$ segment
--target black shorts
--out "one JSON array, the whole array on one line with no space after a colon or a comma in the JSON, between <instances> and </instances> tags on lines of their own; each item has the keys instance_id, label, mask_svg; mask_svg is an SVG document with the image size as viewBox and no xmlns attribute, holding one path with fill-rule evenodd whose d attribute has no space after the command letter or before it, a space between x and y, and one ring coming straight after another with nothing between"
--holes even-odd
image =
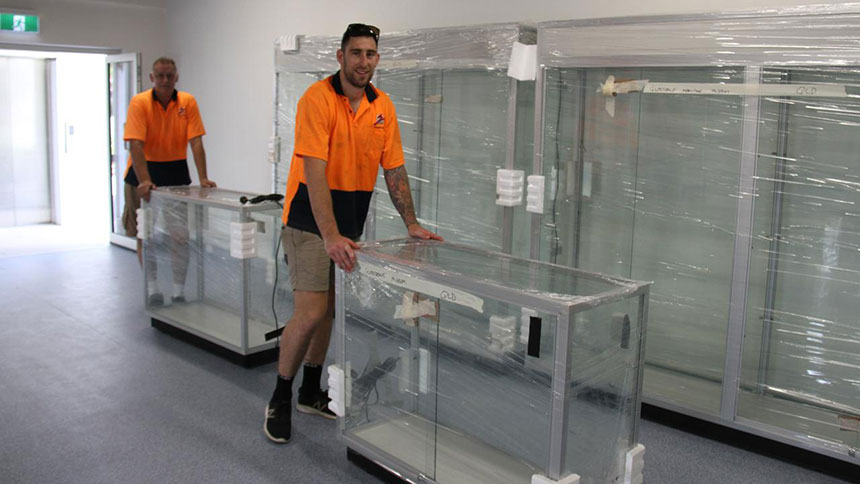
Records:
<instances>
[{"instance_id":1,"label":"black shorts","mask_svg":"<svg viewBox=\"0 0 860 484\"><path fill-rule=\"evenodd\" d=\"M191 181L187 161L185 159L181 160L162 162L157 162L147 161L147 167L153 184L157 187L161 187L185 185L190 185ZM127 183L136 187L139 183L133 168L130 168L124 180Z\"/></svg>"}]
</instances>

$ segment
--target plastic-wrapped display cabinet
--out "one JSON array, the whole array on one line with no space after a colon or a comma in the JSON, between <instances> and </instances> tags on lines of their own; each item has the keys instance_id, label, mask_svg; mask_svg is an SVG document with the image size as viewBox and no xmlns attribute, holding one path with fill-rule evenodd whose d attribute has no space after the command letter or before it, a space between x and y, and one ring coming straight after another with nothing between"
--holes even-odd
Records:
<instances>
[{"instance_id":1,"label":"plastic-wrapped display cabinet","mask_svg":"<svg viewBox=\"0 0 860 484\"><path fill-rule=\"evenodd\" d=\"M277 203L242 204L239 197L253 195L217 188L202 188L194 186L160 188L152 192L149 203L144 202L138 213L138 236L143 242L145 285L144 292L146 308L153 326L193 341L247 366L277 359L276 341L266 341L264 335L279 325L273 313L276 309L281 318L292 310L292 299L289 291L281 286L273 302L276 279L283 286L288 285L285 268L274 256L279 239L281 209Z\"/></svg>"},{"instance_id":2,"label":"plastic-wrapped display cabinet","mask_svg":"<svg viewBox=\"0 0 860 484\"><path fill-rule=\"evenodd\" d=\"M522 256L528 255L528 218L525 212L513 209L524 201L512 195L507 205L497 205L497 169L519 170L520 175L531 168L532 158L534 81L533 76L535 29L515 24L492 24L451 28L425 29L390 33L383 31L379 41L380 59L373 80L374 85L389 95L396 107L405 157L417 215L422 224L451 241L477 245ZM294 141L296 104L311 82L333 75L338 69L335 54L340 45L340 37L283 37L275 47L276 94L275 139L272 147L275 191L283 193ZM401 237L406 233L401 219L389 200L381 169L364 236L369 240ZM522 80L521 71L529 72L533 80ZM448 194L455 193L467 198L467 203Z\"/></svg>"},{"instance_id":3,"label":"plastic-wrapped display cabinet","mask_svg":"<svg viewBox=\"0 0 860 484\"><path fill-rule=\"evenodd\" d=\"M357 252L358 264L353 272L336 271L336 364L329 368L329 390L343 439L354 452L408 479L442 483L575 483L641 482L643 449L637 442L641 371L649 285L443 242L398 239L371 243ZM494 359L481 356L489 351L499 356Z\"/></svg>"},{"instance_id":4,"label":"plastic-wrapped display cabinet","mask_svg":"<svg viewBox=\"0 0 860 484\"><path fill-rule=\"evenodd\" d=\"M855 463L860 463L860 319L860 262L858 220L860 157L860 102L860 13L855 5L833 5L748 13L549 22L539 25L534 174L545 176L544 211L533 216L531 258L652 283L643 401Z\"/></svg>"}]
</instances>

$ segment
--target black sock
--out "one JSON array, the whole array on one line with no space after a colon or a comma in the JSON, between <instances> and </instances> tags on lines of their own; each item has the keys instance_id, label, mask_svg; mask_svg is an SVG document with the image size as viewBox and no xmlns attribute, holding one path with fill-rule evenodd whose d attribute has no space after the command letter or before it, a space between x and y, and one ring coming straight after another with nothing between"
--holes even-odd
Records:
<instances>
[{"instance_id":1,"label":"black sock","mask_svg":"<svg viewBox=\"0 0 860 484\"><path fill-rule=\"evenodd\" d=\"M293 377L288 378L278 375L277 378L277 384L270 402L281 402L285 401L290 402L292 399L292 389Z\"/></svg>"},{"instance_id":2,"label":"black sock","mask_svg":"<svg viewBox=\"0 0 860 484\"><path fill-rule=\"evenodd\" d=\"M302 384L299 391L301 394L308 395L314 395L320 393L321 389L320 386L320 382L322 371L322 365L316 365L305 362L304 367Z\"/></svg>"}]
</instances>

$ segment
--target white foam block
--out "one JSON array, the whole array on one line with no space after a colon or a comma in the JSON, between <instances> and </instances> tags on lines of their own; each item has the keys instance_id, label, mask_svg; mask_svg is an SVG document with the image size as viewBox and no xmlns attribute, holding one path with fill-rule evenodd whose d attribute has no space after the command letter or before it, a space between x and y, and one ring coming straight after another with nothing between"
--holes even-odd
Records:
<instances>
[{"instance_id":1,"label":"white foam block","mask_svg":"<svg viewBox=\"0 0 860 484\"><path fill-rule=\"evenodd\" d=\"M531 484L580 484L580 479L579 475L575 474L571 474L557 481L550 478L542 475L534 474L531 480Z\"/></svg>"},{"instance_id":2,"label":"white foam block","mask_svg":"<svg viewBox=\"0 0 860 484\"><path fill-rule=\"evenodd\" d=\"M625 469L624 484L642 484L644 478L643 474L644 466L644 453L645 449L642 444L638 444L627 453L625 461Z\"/></svg>"},{"instance_id":3,"label":"white foam block","mask_svg":"<svg viewBox=\"0 0 860 484\"><path fill-rule=\"evenodd\" d=\"M283 35L278 39L279 47L282 52L294 52L299 50L299 46L300 40L301 35Z\"/></svg>"},{"instance_id":4,"label":"white foam block","mask_svg":"<svg viewBox=\"0 0 860 484\"><path fill-rule=\"evenodd\" d=\"M537 46L523 44L519 42L514 42L508 69L508 76L521 81L534 81L536 78L537 62Z\"/></svg>"}]
</instances>

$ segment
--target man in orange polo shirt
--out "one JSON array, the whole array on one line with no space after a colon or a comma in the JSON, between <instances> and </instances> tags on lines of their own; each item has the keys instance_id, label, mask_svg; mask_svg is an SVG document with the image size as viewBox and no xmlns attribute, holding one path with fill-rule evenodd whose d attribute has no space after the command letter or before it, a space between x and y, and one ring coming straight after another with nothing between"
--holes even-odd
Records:
<instances>
[{"instance_id":1,"label":"man in orange polo shirt","mask_svg":"<svg viewBox=\"0 0 860 484\"><path fill-rule=\"evenodd\" d=\"M377 49L379 29L365 24L351 24L344 34L337 58L341 68L335 75L311 85L299 101L296 118L295 148L286 189L282 237L294 294L294 313L286 324L281 341L276 389L266 409L264 432L269 439L280 444L289 441L291 434L292 381L304 359L303 381L298 393L298 411L333 419L335 415L327 408L328 396L320 387L321 373L329 343L334 310L333 263L347 272L352 270L356 260L357 240L361 235L380 165L383 169L390 197L406 225L409 235L416 238L442 240L439 236L423 228L417 221L410 192L395 109L389 97L369 83L379 59Z\"/></svg>"},{"instance_id":2,"label":"man in orange polo shirt","mask_svg":"<svg viewBox=\"0 0 860 484\"><path fill-rule=\"evenodd\" d=\"M130 142L130 155L125 177L125 207L123 215L123 224L129 236L137 236L136 212L140 205L140 199L149 200L151 190L161 186L189 185L191 181L186 159L187 147L190 143L201 187L216 187L215 183L207 178L206 158L202 140L205 131L195 99L192 95L175 90L178 74L175 62L168 57L161 57L153 63L150 79L155 87L133 96L128 109L123 139ZM184 286L188 264L186 209L184 204L165 211L164 215L170 237L173 278L173 300L178 302L184 301ZM164 303L164 297L158 290L155 280L156 269L154 260L147 260L146 275L151 278L147 286L150 304L160 305ZM139 262L143 264L141 253L142 245L138 238L137 247Z\"/></svg>"}]
</instances>

